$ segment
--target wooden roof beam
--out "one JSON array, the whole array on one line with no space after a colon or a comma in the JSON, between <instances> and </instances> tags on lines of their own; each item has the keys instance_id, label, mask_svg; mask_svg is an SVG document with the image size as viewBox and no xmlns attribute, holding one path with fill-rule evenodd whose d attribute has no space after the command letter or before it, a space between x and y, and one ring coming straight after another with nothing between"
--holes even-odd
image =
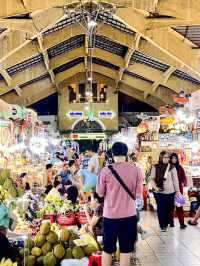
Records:
<instances>
[{"instance_id":1,"label":"wooden roof beam","mask_svg":"<svg viewBox=\"0 0 200 266\"><path fill-rule=\"evenodd\" d=\"M19 97L22 97L22 89L18 86L17 85L14 89Z\"/></svg>"},{"instance_id":2,"label":"wooden roof beam","mask_svg":"<svg viewBox=\"0 0 200 266\"><path fill-rule=\"evenodd\" d=\"M125 9L120 9L116 11L116 16L127 25L137 32L141 34L143 38L164 52L166 55L171 57L183 65L187 66L188 68L200 78L200 52L195 50L191 49L193 44L189 41L182 37L177 33L173 30L169 28L162 28L154 30L146 30L146 17L139 16L135 16L136 13L134 9L128 8L123 8Z\"/></svg>"},{"instance_id":3,"label":"wooden roof beam","mask_svg":"<svg viewBox=\"0 0 200 266\"><path fill-rule=\"evenodd\" d=\"M135 50L137 50L139 48L139 44L141 35L137 33L135 37L134 46L134 48L128 48L128 50L125 56L124 61L124 67L123 67L119 69L119 73L118 77L116 81L116 84L115 89L117 90L119 84L123 77L123 75L125 71L128 67L132 56Z\"/></svg>"},{"instance_id":4,"label":"wooden roof beam","mask_svg":"<svg viewBox=\"0 0 200 266\"><path fill-rule=\"evenodd\" d=\"M45 65L48 73L49 73L51 80L52 84L57 87L57 84L55 82L55 77L53 72L50 68L49 57L47 52L44 48L43 43L43 38L41 34L37 36L38 43L39 45L39 49L40 51L43 55Z\"/></svg>"},{"instance_id":5,"label":"wooden roof beam","mask_svg":"<svg viewBox=\"0 0 200 266\"><path fill-rule=\"evenodd\" d=\"M134 64L129 66L127 70L138 75L143 77L151 81L166 87L173 91L177 93L179 93L181 89L181 85L185 91L189 93L198 90L200 86L196 84L186 81L188 80L183 80L177 77L173 76L172 77L173 72L167 75L166 77L166 72L163 72L157 69L151 68L151 67L147 65L134 62ZM169 69L172 71L172 68Z\"/></svg>"},{"instance_id":6,"label":"wooden roof beam","mask_svg":"<svg viewBox=\"0 0 200 266\"><path fill-rule=\"evenodd\" d=\"M172 74L176 69L173 67L171 67L163 73L163 79L161 83L164 87L166 85L167 87L167 82ZM152 90L155 91L156 91L160 84L158 82L154 82L152 86Z\"/></svg>"},{"instance_id":7,"label":"wooden roof beam","mask_svg":"<svg viewBox=\"0 0 200 266\"><path fill-rule=\"evenodd\" d=\"M158 1L157 7L156 8L156 12L162 15L170 16L178 18L181 18L186 19L184 18L191 19L199 19L200 15L200 2L195 0L189 0L191 1L185 0L178 1L170 0L166 0L164 1Z\"/></svg>"},{"instance_id":8,"label":"wooden roof beam","mask_svg":"<svg viewBox=\"0 0 200 266\"><path fill-rule=\"evenodd\" d=\"M153 96L149 96L146 100L144 97L144 96L143 92L142 92L136 88L135 88L132 86L127 85L122 83L120 83L119 86L119 91L134 98L138 100L146 103L152 106L156 109L159 109L160 106L165 105L165 102Z\"/></svg>"},{"instance_id":9,"label":"wooden roof beam","mask_svg":"<svg viewBox=\"0 0 200 266\"><path fill-rule=\"evenodd\" d=\"M11 87L12 85L12 78L11 77L5 69L1 69L0 72L0 73L4 79L8 87Z\"/></svg>"}]
</instances>

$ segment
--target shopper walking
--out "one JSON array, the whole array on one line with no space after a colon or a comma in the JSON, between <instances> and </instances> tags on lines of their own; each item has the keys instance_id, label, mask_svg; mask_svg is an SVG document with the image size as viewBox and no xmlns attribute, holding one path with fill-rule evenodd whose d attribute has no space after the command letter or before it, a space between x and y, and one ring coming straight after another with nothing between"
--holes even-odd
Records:
<instances>
[{"instance_id":1,"label":"shopper walking","mask_svg":"<svg viewBox=\"0 0 200 266\"><path fill-rule=\"evenodd\" d=\"M104 197L103 222L103 243L102 266L111 266L112 254L116 252L117 239L119 241L120 253L120 266L130 266L130 254L134 249L135 244L137 237L137 222L135 200L133 199L142 198L143 181L141 171L134 165L126 162L128 148L126 144L117 141L112 147L112 151L114 159L112 166L107 166L103 168L99 176L96 191L100 197Z\"/></svg>"},{"instance_id":2,"label":"shopper walking","mask_svg":"<svg viewBox=\"0 0 200 266\"><path fill-rule=\"evenodd\" d=\"M164 151L160 153L159 160L158 164L157 164L152 168L151 175L151 183L154 191L154 195L157 205L157 211L159 223L161 231L165 232L170 222L171 214L173 212L174 208L174 202L175 192L179 197L180 195L179 184L177 173L177 171L175 167L169 163L170 158L168 153Z\"/></svg>"},{"instance_id":3,"label":"shopper walking","mask_svg":"<svg viewBox=\"0 0 200 266\"><path fill-rule=\"evenodd\" d=\"M180 164L179 161L178 155L176 153L172 153L170 157L170 163L176 167L179 183L179 188L181 193L183 194L183 187L186 186L187 186L187 180L184 169L183 168ZM185 229L187 226L184 222L184 211L182 206L180 207L176 207L176 212L179 220L180 226L181 229ZM171 220L170 224L173 228L174 224L174 210L171 215Z\"/></svg>"},{"instance_id":4,"label":"shopper walking","mask_svg":"<svg viewBox=\"0 0 200 266\"><path fill-rule=\"evenodd\" d=\"M99 165L99 161L98 154L94 152L94 147L90 146L90 148L89 146L86 152L87 156L91 158L90 159L88 163L88 167L87 170L92 173L98 175L99 173L100 168Z\"/></svg>"}]
</instances>

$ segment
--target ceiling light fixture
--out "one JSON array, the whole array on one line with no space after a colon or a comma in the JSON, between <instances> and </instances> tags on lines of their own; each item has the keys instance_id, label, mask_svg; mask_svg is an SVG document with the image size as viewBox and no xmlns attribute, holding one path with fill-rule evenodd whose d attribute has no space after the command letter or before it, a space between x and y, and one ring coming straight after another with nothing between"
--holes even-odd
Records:
<instances>
[{"instance_id":1,"label":"ceiling light fixture","mask_svg":"<svg viewBox=\"0 0 200 266\"><path fill-rule=\"evenodd\" d=\"M96 27L97 26L97 22L93 20L90 20L87 24L89 30L90 30Z\"/></svg>"}]
</instances>

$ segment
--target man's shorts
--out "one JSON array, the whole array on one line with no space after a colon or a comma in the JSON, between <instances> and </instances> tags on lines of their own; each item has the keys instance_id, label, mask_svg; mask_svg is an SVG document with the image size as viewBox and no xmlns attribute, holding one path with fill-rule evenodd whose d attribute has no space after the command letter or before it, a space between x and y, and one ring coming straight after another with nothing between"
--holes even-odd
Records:
<instances>
[{"instance_id":1,"label":"man's shorts","mask_svg":"<svg viewBox=\"0 0 200 266\"><path fill-rule=\"evenodd\" d=\"M117 239L119 242L120 252L123 253L129 253L133 251L134 251L136 239L137 239L137 219L136 215L131 217L124 218L118 219L114 219L104 218L103 221L103 251L109 254L116 252L117 247L116 249Z\"/></svg>"}]
</instances>

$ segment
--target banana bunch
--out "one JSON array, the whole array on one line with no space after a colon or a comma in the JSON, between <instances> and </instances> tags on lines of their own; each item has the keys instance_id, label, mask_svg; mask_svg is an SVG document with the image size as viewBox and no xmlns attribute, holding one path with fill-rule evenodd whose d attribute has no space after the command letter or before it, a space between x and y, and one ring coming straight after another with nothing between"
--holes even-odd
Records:
<instances>
[{"instance_id":1,"label":"banana bunch","mask_svg":"<svg viewBox=\"0 0 200 266\"><path fill-rule=\"evenodd\" d=\"M3 258L0 263L0 266L17 266L17 262L13 263L10 259L7 259Z\"/></svg>"},{"instance_id":2,"label":"banana bunch","mask_svg":"<svg viewBox=\"0 0 200 266\"><path fill-rule=\"evenodd\" d=\"M7 191L1 186L0 187L0 202L5 202L9 197L9 195Z\"/></svg>"}]
</instances>

